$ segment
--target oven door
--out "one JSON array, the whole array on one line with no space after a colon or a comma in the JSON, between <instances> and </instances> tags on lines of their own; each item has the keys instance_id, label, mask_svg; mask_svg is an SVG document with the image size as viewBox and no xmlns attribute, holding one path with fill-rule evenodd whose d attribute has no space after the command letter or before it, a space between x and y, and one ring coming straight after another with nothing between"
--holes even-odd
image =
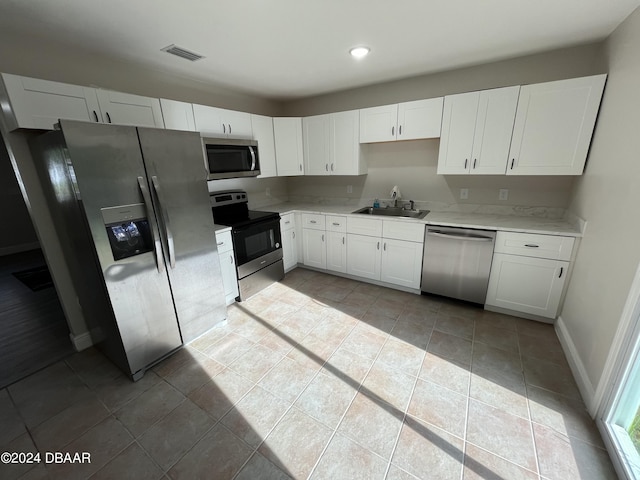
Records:
<instances>
[{"instance_id":1,"label":"oven door","mask_svg":"<svg viewBox=\"0 0 640 480\"><path fill-rule=\"evenodd\" d=\"M238 271L238 277L242 278L283 258L282 257L281 237L279 217L275 217L245 225L241 227L233 227L233 237L234 249Z\"/></svg>"}]
</instances>

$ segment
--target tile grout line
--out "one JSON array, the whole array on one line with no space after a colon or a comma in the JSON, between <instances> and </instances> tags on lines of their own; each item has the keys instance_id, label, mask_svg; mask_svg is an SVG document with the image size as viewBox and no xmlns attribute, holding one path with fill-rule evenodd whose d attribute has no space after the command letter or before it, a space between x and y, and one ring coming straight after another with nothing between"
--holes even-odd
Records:
<instances>
[{"instance_id":1,"label":"tile grout line","mask_svg":"<svg viewBox=\"0 0 640 480\"><path fill-rule=\"evenodd\" d=\"M474 318L474 325L472 337L471 350L469 369L469 381L467 389L465 417L463 436L462 466L460 476L460 480L464 478L465 465L467 445L468 441L467 436L469 425L469 415L471 399L471 385L473 378L473 356L475 348L477 319Z\"/></svg>"}]
</instances>

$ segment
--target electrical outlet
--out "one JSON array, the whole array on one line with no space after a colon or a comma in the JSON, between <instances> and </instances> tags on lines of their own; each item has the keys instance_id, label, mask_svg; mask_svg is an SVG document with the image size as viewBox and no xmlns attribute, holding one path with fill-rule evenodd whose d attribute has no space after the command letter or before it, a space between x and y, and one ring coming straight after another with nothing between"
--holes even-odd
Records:
<instances>
[{"instance_id":1,"label":"electrical outlet","mask_svg":"<svg viewBox=\"0 0 640 480\"><path fill-rule=\"evenodd\" d=\"M460 199L468 199L468 190L467 188L464 188L460 189Z\"/></svg>"},{"instance_id":2,"label":"electrical outlet","mask_svg":"<svg viewBox=\"0 0 640 480\"><path fill-rule=\"evenodd\" d=\"M268 188L267 186L266 191L265 193L267 197L270 197L271 195L271 191L269 187Z\"/></svg>"},{"instance_id":3,"label":"electrical outlet","mask_svg":"<svg viewBox=\"0 0 640 480\"><path fill-rule=\"evenodd\" d=\"M500 189L499 192L499 200L503 200L503 201L508 199L508 195L509 191L508 189Z\"/></svg>"},{"instance_id":4,"label":"electrical outlet","mask_svg":"<svg viewBox=\"0 0 640 480\"><path fill-rule=\"evenodd\" d=\"M347 185L347 193L349 194L353 193L353 186L351 185Z\"/></svg>"}]
</instances>

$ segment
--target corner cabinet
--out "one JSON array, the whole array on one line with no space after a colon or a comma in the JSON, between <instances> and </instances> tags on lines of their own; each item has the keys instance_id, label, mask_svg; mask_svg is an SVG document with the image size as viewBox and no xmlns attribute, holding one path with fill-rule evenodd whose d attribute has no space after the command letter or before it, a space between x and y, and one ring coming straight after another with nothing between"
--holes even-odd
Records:
<instances>
[{"instance_id":1,"label":"corner cabinet","mask_svg":"<svg viewBox=\"0 0 640 480\"><path fill-rule=\"evenodd\" d=\"M438 174L504 174L507 167L520 86L446 96L444 102L443 120L437 171Z\"/></svg>"},{"instance_id":2,"label":"corner cabinet","mask_svg":"<svg viewBox=\"0 0 640 480\"><path fill-rule=\"evenodd\" d=\"M297 250L296 225L294 213L290 213L281 216L280 224L283 256L283 264L285 272L288 272L297 266L298 258Z\"/></svg>"},{"instance_id":3,"label":"corner cabinet","mask_svg":"<svg viewBox=\"0 0 640 480\"><path fill-rule=\"evenodd\" d=\"M276 155L275 148L273 122L273 117L251 114L251 122L253 137L258 143L259 160L261 173L257 178L277 177Z\"/></svg>"},{"instance_id":4,"label":"corner cabinet","mask_svg":"<svg viewBox=\"0 0 640 480\"><path fill-rule=\"evenodd\" d=\"M231 234L230 229L227 228L215 233L220 264L223 284L225 292L226 304L229 305L234 302L239 293L236 268Z\"/></svg>"},{"instance_id":5,"label":"corner cabinet","mask_svg":"<svg viewBox=\"0 0 640 480\"><path fill-rule=\"evenodd\" d=\"M582 174L586 160L607 76L603 74L594 76L523 86L520 92L507 171L508 175L578 175Z\"/></svg>"},{"instance_id":6,"label":"corner cabinet","mask_svg":"<svg viewBox=\"0 0 640 480\"><path fill-rule=\"evenodd\" d=\"M347 111L343 112L307 117L302 118L305 171L305 175L361 175L367 173L366 163L361 155L359 136L359 111Z\"/></svg>"},{"instance_id":7,"label":"corner cabinet","mask_svg":"<svg viewBox=\"0 0 640 480\"><path fill-rule=\"evenodd\" d=\"M359 143L369 143L433 138L440 137L443 106L443 97L428 99L390 105L360 109Z\"/></svg>"},{"instance_id":8,"label":"corner cabinet","mask_svg":"<svg viewBox=\"0 0 640 480\"><path fill-rule=\"evenodd\" d=\"M523 313L552 320L556 319L569 270L574 242L574 238L558 236L526 234L506 232L497 232L496 241L485 305L490 311L492 306L505 310Z\"/></svg>"},{"instance_id":9,"label":"corner cabinet","mask_svg":"<svg viewBox=\"0 0 640 480\"><path fill-rule=\"evenodd\" d=\"M293 176L304 175L302 121L301 117L274 117L273 123L276 158L278 176Z\"/></svg>"}]
</instances>

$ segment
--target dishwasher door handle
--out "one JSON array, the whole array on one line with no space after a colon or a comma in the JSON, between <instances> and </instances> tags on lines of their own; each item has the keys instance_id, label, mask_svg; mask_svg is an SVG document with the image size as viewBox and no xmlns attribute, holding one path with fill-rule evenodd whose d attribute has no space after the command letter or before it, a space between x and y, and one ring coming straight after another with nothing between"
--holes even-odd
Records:
<instances>
[{"instance_id":1,"label":"dishwasher door handle","mask_svg":"<svg viewBox=\"0 0 640 480\"><path fill-rule=\"evenodd\" d=\"M494 240L492 237L488 237L480 235L468 235L463 236L452 233L437 231L428 230L426 235L432 236L441 237L460 240L466 241L485 242L491 242Z\"/></svg>"}]
</instances>

